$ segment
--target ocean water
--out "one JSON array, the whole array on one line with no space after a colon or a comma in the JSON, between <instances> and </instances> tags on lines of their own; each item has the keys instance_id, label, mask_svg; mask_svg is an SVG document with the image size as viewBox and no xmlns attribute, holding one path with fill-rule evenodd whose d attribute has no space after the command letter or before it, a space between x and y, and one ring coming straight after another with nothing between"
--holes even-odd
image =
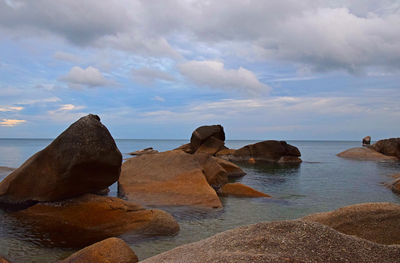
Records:
<instances>
[{"instance_id":1,"label":"ocean water","mask_svg":"<svg viewBox=\"0 0 400 263\"><path fill-rule=\"evenodd\" d=\"M287 141L298 148L302 154L303 163L299 165L240 165L248 175L235 181L241 182L263 192L270 194L273 198L267 199L253 199L228 197L222 198L223 209L210 211L175 208L167 210L173 214L181 226L181 230L178 235L172 237L150 238L139 241L130 235L121 236L130 244L141 260L183 244L196 241L235 227L263 221L294 219L312 213L332 210L347 205L366 202L389 202L400 203L400 196L396 195L382 184L394 179L390 176L395 173L400 173L400 162L385 162L355 161L339 158L335 154L352 147L360 146L360 142L350 141ZM16 262L51 262L67 256L75 251L74 249L43 246L40 240L26 234L23 228L4 212L0 210L0 253ZM52 141L45 139L0 139L0 166L17 167L33 154L47 146ZM187 142L186 140L116 140L118 146L125 158L129 158L128 152L149 147L162 151L173 149ZM256 141L242 141L227 141L226 145L231 148L237 148ZM0 181L11 171L0 169ZM111 188L110 195L116 196L117 192L117 187L115 183Z\"/></svg>"}]
</instances>

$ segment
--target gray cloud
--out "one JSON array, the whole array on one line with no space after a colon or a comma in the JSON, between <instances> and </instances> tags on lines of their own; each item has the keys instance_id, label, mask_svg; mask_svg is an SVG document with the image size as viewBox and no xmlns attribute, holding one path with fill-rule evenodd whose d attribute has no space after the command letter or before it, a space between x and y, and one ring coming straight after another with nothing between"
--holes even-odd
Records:
<instances>
[{"instance_id":1,"label":"gray cloud","mask_svg":"<svg viewBox=\"0 0 400 263\"><path fill-rule=\"evenodd\" d=\"M103 86L112 85L112 82L106 79L100 71L96 68L90 66L85 69L80 67L76 66L69 71L69 73L61 77L60 76L60 80L68 84L70 88L76 89L80 89L86 87L90 88Z\"/></svg>"},{"instance_id":2,"label":"gray cloud","mask_svg":"<svg viewBox=\"0 0 400 263\"><path fill-rule=\"evenodd\" d=\"M149 85L158 80L165 81L173 81L174 79L175 78L166 72L157 69L142 67L144 68L134 69L133 68L132 73L134 80L140 83L147 85Z\"/></svg>"}]
</instances>

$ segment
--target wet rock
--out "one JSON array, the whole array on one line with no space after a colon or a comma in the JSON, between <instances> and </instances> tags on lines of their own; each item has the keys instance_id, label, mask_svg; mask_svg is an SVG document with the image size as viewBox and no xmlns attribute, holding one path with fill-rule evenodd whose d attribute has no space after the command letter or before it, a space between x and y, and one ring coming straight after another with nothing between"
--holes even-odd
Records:
<instances>
[{"instance_id":1,"label":"wet rock","mask_svg":"<svg viewBox=\"0 0 400 263\"><path fill-rule=\"evenodd\" d=\"M219 158L216 157L214 158L218 164L224 168L227 173L227 176L230 178L237 178L242 177L247 174L237 165L229 161Z\"/></svg>"},{"instance_id":2,"label":"wet rock","mask_svg":"<svg viewBox=\"0 0 400 263\"><path fill-rule=\"evenodd\" d=\"M374 150L385 155L390 156L397 157L395 158L400 159L400 138L392 138L388 139L380 140L373 144L372 147Z\"/></svg>"},{"instance_id":3,"label":"wet rock","mask_svg":"<svg viewBox=\"0 0 400 263\"><path fill-rule=\"evenodd\" d=\"M400 244L400 205L389 203L363 203L344 207L330 212L318 213L304 217L303 220L317 222L328 226L342 233L359 237L374 242L387 245L396 244Z\"/></svg>"},{"instance_id":4,"label":"wet rock","mask_svg":"<svg viewBox=\"0 0 400 263\"><path fill-rule=\"evenodd\" d=\"M153 149L154 148L151 147L147 148L140 150L129 153L129 155L139 156L145 154L149 154L158 153L158 151Z\"/></svg>"},{"instance_id":5,"label":"wet rock","mask_svg":"<svg viewBox=\"0 0 400 263\"><path fill-rule=\"evenodd\" d=\"M344 234L319 223L296 220L287 221L260 223L241 227L221 233L206 239L179 247L142 261L144 263L161 262L188 263L203 262L237 263L252 262L256 263L306 262L319 262L330 263L336 262L371 263L380 262L391 263L398 262L400 255L400 246L389 246L375 243Z\"/></svg>"},{"instance_id":6,"label":"wet rock","mask_svg":"<svg viewBox=\"0 0 400 263\"><path fill-rule=\"evenodd\" d=\"M192 134L190 141L191 145L195 152L203 143L205 143L209 138L213 137L223 142L225 141L225 135L223 127L220 125L213 125L209 126L202 126L197 128Z\"/></svg>"},{"instance_id":7,"label":"wet rock","mask_svg":"<svg viewBox=\"0 0 400 263\"><path fill-rule=\"evenodd\" d=\"M56 201L78 196L87 193L95 192L104 189L119 179L122 160L122 156L116 145L114 140L105 126L100 122L100 118L96 115L89 115L83 117L73 124L60 135L48 146L44 150L40 151L27 160L24 164L14 171L0 183L0 202L7 203L30 203L38 201Z\"/></svg>"},{"instance_id":8,"label":"wet rock","mask_svg":"<svg viewBox=\"0 0 400 263\"><path fill-rule=\"evenodd\" d=\"M170 151L166 152L140 156L131 158L123 163L118 187L119 189L119 196L139 203L144 205L159 206L194 206L212 208L223 207L215 191L209 184L203 171L203 167L199 162L196 156L180 151Z\"/></svg>"},{"instance_id":9,"label":"wet rock","mask_svg":"<svg viewBox=\"0 0 400 263\"><path fill-rule=\"evenodd\" d=\"M223 186L219 191L219 192L222 196L226 196L247 197L254 198L261 197L271 197L270 195L260 192L246 185L239 183L228 183Z\"/></svg>"},{"instance_id":10,"label":"wet rock","mask_svg":"<svg viewBox=\"0 0 400 263\"><path fill-rule=\"evenodd\" d=\"M362 145L365 146L370 145L371 139L371 137L369 136L367 136L363 138L362 141Z\"/></svg>"},{"instance_id":11,"label":"wet rock","mask_svg":"<svg viewBox=\"0 0 400 263\"><path fill-rule=\"evenodd\" d=\"M131 248L122 240L118 238L109 238L84 248L73 254L66 259L59 262L60 263L90 263L94 262L99 263L133 263L138 262L138 258Z\"/></svg>"},{"instance_id":12,"label":"wet rock","mask_svg":"<svg viewBox=\"0 0 400 263\"><path fill-rule=\"evenodd\" d=\"M342 152L336 155L339 157L357 160L372 161L395 161L396 159L397 158L391 156L387 156L376 151L372 149L364 147L355 147Z\"/></svg>"},{"instance_id":13,"label":"wet rock","mask_svg":"<svg viewBox=\"0 0 400 263\"><path fill-rule=\"evenodd\" d=\"M173 235L179 231L179 227L177 223L171 215L163 211L155 209L151 210L145 209L139 205L132 202L125 201L114 197L107 197L91 194L87 194L80 197L59 202L39 203L26 209L11 214L25 225L30 226L33 233L40 236L42 235L51 240L52 244L57 244L61 246L80 247L102 240L109 237L118 236L125 233L141 235Z\"/></svg>"}]
</instances>

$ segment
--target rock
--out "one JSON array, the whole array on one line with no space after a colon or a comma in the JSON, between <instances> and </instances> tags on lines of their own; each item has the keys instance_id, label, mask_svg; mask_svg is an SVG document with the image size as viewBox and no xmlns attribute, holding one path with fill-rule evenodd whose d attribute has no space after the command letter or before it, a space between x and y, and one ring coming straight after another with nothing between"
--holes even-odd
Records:
<instances>
[{"instance_id":1,"label":"rock","mask_svg":"<svg viewBox=\"0 0 400 263\"><path fill-rule=\"evenodd\" d=\"M247 174L240 168L240 167L233 163L229 161L219 158L216 157L214 158L218 164L224 168L227 173L227 176L230 178L238 178L243 176Z\"/></svg>"},{"instance_id":2,"label":"rock","mask_svg":"<svg viewBox=\"0 0 400 263\"><path fill-rule=\"evenodd\" d=\"M363 146L370 145L371 139L371 137L369 136L367 136L362 139L362 144Z\"/></svg>"},{"instance_id":3,"label":"rock","mask_svg":"<svg viewBox=\"0 0 400 263\"><path fill-rule=\"evenodd\" d=\"M215 189L219 189L220 187L228 182L228 174L226 170L217 162L216 158L215 158L210 155L205 153L200 153L202 154L196 154L195 157L198 161L206 178L206 179L210 186L211 186Z\"/></svg>"},{"instance_id":4,"label":"rock","mask_svg":"<svg viewBox=\"0 0 400 263\"><path fill-rule=\"evenodd\" d=\"M217 156L227 159L231 161L247 161L254 159L255 162L275 162L284 163L288 162L293 163L300 163L301 161L300 157L301 155L298 149L292 145L288 144L284 141L278 141L270 140L268 141L264 141L249 145L243 147L233 152L233 155L230 151L229 154L225 156L220 153L221 152L217 153Z\"/></svg>"},{"instance_id":5,"label":"rock","mask_svg":"<svg viewBox=\"0 0 400 263\"><path fill-rule=\"evenodd\" d=\"M400 194L400 174L396 174L398 175L394 175L394 178L398 178L390 184L390 187L393 192L397 194Z\"/></svg>"},{"instance_id":6,"label":"rock","mask_svg":"<svg viewBox=\"0 0 400 263\"><path fill-rule=\"evenodd\" d=\"M400 205L389 203L364 203L344 207L330 212L318 213L304 217L303 220L317 222L329 226L336 230L345 234L352 235L374 242L387 245L396 244L400 244Z\"/></svg>"},{"instance_id":7,"label":"rock","mask_svg":"<svg viewBox=\"0 0 400 263\"><path fill-rule=\"evenodd\" d=\"M93 193L94 194L103 196L107 196L109 194L110 190L108 187L106 188Z\"/></svg>"},{"instance_id":8,"label":"rock","mask_svg":"<svg viewBox=\"0 0 400 263\"><path fill-rule=\"evenodd\" d=\"M96 115L87 115L74 123L60 135L48 146L31 157L21 166L13 172L0 183L0 202L7 203L30 203L38 201L56 201L78 196L87 193L95 192L104 189L118 180L120 172L122 160L122 156L116 145L114 140L105 126L100 122L100 118Z\"/></svg>"},{"instance_id":9,"label":"rock","mask_svg":"<svg viewBox=\"0 0 400 263\"><path fill-rule=\"evenodd\" d=\"M385 155L389 156L393 156L397 158L398 159L400 159L400 138L392 138L388 139L380 140L372 145L372 148L376 151Z\"/></svg>"},{"instance_id":10,"label":"rock","mask_svg":"<svg viewBox=\"0 0 400 263\"><path fill-rule=\"evenodd\" d=\"M190 143L189 143L182 145L179 147L173 150L180 150L190 154L193 154L194 153L194 149L192 147Z\"/></svg>"},{"instance_id":11,"label":"rock","mask_svg":"<svg viewBox=\"0 0 400 263\"><path fill-rule=\"evenodd\" d=\"M73 254L64 260L60 261L60 263L90 263L94 262L99 263L133 263L138 262L138 258L131 248L122 240L118 238L109 238L84 248Z\"/></svg>"},{"instance_id":12,"label":"rock","mask_svg":"<svg viewBox=\"0 0 400 263\"><path fill-rule=\"evenodd\" d=\"M224 141L221 140L213 136L212 136L207 139L199 146L195 152L196 154L201 153L206 153L212 155L216 154L219 151L224 148Z\"/></svg>"},{"instance_id":13,"label":"rock","mask_svg":"<svg viewBox=\"0 0 400 263\"><path fill-rule=\"evenodd\" d=\"M223 157L228 157L234 154L236 150L235 149L231 149L225 148L221 150L215 154L216 157L220 157L225 158Z\"/></svg>"},{"instance_id":14,"label":"rock","mask_svg":"<svg viewBox=\"0 0 400 263\"><path fill-rule=\"evenodd\" d=\"M226 263L243 263L251 262L255 263L308 262L318 262L331 263L335 262L390 263L398 262L400 255L400 246L389 246L375 243L340 233L333 229L318 223L296 220L290 221L268 222L245 226L230 230L191 244L184 245L142 261L144 263L163 262L184 263L209 263L213 262Z\"/></svg>"},{"instance_id":15,"label":"rock","mask_svg":"<svg viewBox=\"0 0 400 263\"><path fill-rule=\"evenodd\" d=\"M225 135L223 127L220 125L213 125L209 126L202 126L197 128L192 134L190 141L191 145L195 152L204 142L205 142L211 137L213 137L223 142L225 141Z\"/></svg>"},{"instance_id":16,"label":"rock","mask_svg":"<svg viewBox=\"0 0 400 263\"><path fill-rule=\"evenodd\" d=\"M148 148L147 148L140 150L129 153L129 155L134 155L139 156L145 154L149 154L158 153L158 151L153 149L154 148L150 147Z\"/></svg>"},{"instance_id":17,"label":"rock","mask_svg":"<svg viewBox=\"0 0 400 263\"><path fill-rule=\"evenodd\" d=\"M271 197L271 196L264 193L258 191L250 187L240 183L228 183L223 186L219 191L220 194L224 196L228 196L247 197L255 198L258 197Z\"/></svg>"},{"instance_id":18,"label":"rock","mask_svg":"<svg viewBox=\"0 0 400 263\"><path fill-rule=\"evenodd\" d=\"M209 185L203 172L203 168L200 164L196 156L180 151L170 151L166 152L140 156L131 158L123 163L118 187L119 191L119 196L139 203L144 205L159 206L195 206L213 208L223 207L214 189Z\"/></svg>"},{"instance_id":19,"label":"rock","mask_svg":"<svg viewBox=\"0 0 400 263\"><path fill-rule=\"evenodd\" d=\"M121 235L125 233L143 235L173 235L179 231L179 226L171 215L161 210L148 210L134 203L122 200L115 197L107 197L90 194L87 194L80 197L59 202L39 203L24 210L10 213L16 218L25 225L31 227L31 231L37 235L42 235L51 240L52 244L57 244L72 247L81 247L104 239L110 237Z\"/></svg>"},{"instance_id":20,"label":"rock","mask_svg":"<svg viewBox=\"0 0 400 263\"><path fill-rule=\"evenodd\" d=\"M396 159L395 157L387 156L376 151L372 149L364 147L355 147L342 152L336 155L339 157L358 160L369 161L395 161Z\"/></svg>"},{"instance_id":21,"label":"rock","mask_svg":"<svg viewBox=\"0 0 400 263\"><path fill-rule=\"evenodd\" d=\"M4 258L0 256L0 263L11 263L9 261Z\"/></svg>"}]
</instances>

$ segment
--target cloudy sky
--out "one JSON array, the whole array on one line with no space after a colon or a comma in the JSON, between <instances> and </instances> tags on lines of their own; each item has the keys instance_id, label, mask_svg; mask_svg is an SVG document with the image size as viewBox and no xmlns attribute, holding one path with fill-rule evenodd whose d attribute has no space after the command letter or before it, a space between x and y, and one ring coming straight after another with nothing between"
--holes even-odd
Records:
<instances>
[{"instance_id":1,"label":"cloudy sky","mask_svg":"<svg viewBox=\"0 0 400 263\"><path fill-rule=\"evenodd\" d=\"M369 134L375 139L400 136L400 0L224 0L212 1L180 0L86 0L82 1L68 0L0 0L0 138L54 138L74 121L88 113L97 113L115 138L187 138L197 126L208 124L223 124L229 139L266 139L357 140Z\"/></svg>"}]
</instances>

